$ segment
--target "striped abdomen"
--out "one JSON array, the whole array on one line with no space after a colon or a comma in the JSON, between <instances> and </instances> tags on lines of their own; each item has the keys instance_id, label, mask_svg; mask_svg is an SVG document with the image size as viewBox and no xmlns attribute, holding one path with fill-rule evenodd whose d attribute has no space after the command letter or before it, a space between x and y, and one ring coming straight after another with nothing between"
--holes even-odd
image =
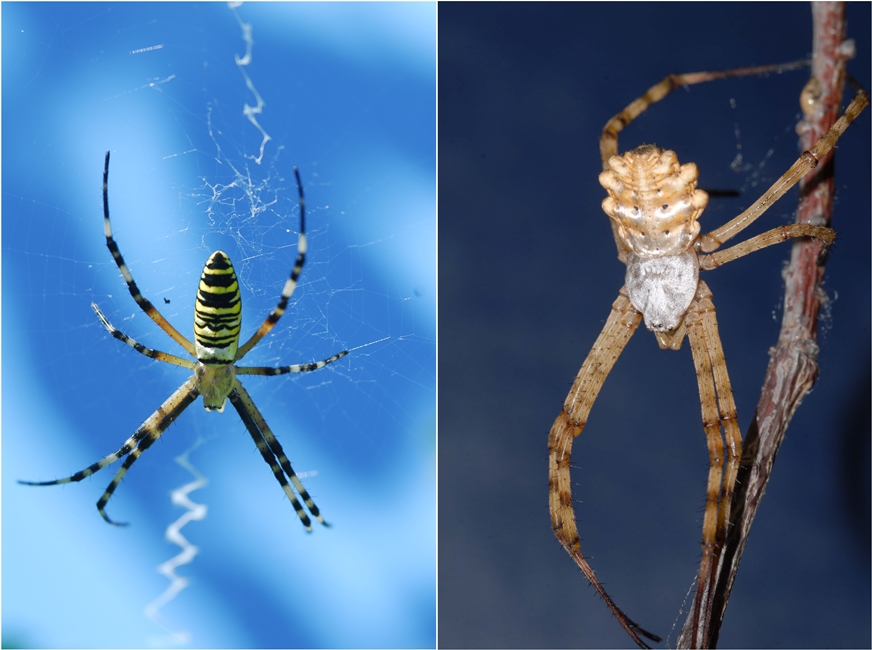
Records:
<instances>
[{"instance_id":1,"label":"striped abdomen","mask_svg":"<svg viewBox=\"0 0 872 650\"><path fill-rule=\"evenodd\" d=\"M197 357L200 362L208 364L228 364L234 361L239 341L241 322L241 298L237 280L230 258L220 250L211 255L206 264L200 282L195 307L194 331Z\"/></svg>"}]
</instances>

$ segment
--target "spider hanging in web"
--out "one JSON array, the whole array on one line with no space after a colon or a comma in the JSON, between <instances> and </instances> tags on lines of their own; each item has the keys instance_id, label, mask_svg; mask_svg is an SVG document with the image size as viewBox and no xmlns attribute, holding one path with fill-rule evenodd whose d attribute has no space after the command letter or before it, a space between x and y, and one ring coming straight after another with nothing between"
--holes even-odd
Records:
<instances>
[{"instance_id":1,"label":"spider hanging in web","mask_svg":"<svg viewBox=\"0 0 872 650\"><path fill-rule=\"evenodd\" d=\"M109 518L105 511L106 504L130 467L198 397L202 396L205 410L222 412L228 399L238 413L262 456L271 469L307 531L311 531L311 520L295 494L295 489L311 515L328 527L311 497L294 471L280 444L236 375L279 375L317 370L349 354L346 350L321 361L278 367L256 367L235 365L273 328L284 313L306 260L307 242L305 232L305 199L298 169L294 167L300 206L300 228L296 261L276 306L250 338L240 346L241 314L241 295L233 266L228 256L222 251L215 251L207 261L200 280L195 304L194 343L178 332L140 292L113 237L108 207L108 178L110 153L106 152L103 178L104 231L107 245L128 287L130 294L145 314L186 351L194 360L147 348L112 326L95 303L90 305L111 335L147 357L195 371L135 432L118 450L67 478L42 482L18 481L27 485L55 485L80 481L125 456L125 460L97 503L97 509L104 520L113 525L127 525Z\"/></svg>"},{"instance_id":2,"label":"spider hanging in web","mask_svg":"<svg viewBox=\"0 0 872 650\"><path fill-rule=\"evenodd\" d=\"M742 451L742 440L710 290L699 277L699 270L710 270L761 249L792 238L809 237L823 241L824 250L836 237L829 227L796 223L775 228L725 249L718 249L754 222L823 158L850 124L870 103L862 88L832 129L790 167L759 200L731 221L701 236L698 219L708 201L708 194L697 188L698 169L694 163L679 164L676 154L649 143L617 156L617 134L630 122L677 87L728 77L777 72L804 66L808 61L789 64L667 76L609 121L603 131L600 146L604 170L598 178L608 194L602 205L611 222L620 260L627 265L626 278L603 329L580 370L549 435L549 501L553 532L632 639L641 647L648 647L639 636L661 642L661 638L639 627L618 608L602 586L581 551L573 507L570 478L570 461L573 439L581 433L605 379L642 319L662 349L678 350L686 335L690 342L710 460L702 539L702 555L695 600L694 627L700 630L698 639L706 639L712 604L712 588L729 521L731 503Z\"/></svg>"}]
</instances>

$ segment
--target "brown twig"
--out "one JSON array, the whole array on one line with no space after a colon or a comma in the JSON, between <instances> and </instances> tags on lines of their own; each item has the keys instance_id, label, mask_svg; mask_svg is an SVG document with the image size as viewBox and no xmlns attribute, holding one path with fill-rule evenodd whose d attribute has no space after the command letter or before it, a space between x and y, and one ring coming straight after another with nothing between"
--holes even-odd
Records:
<instances>
[{"instance_id":1,"label":"brown twig","mask_svg":"<svg viewBox=\"0 0 872 650\"><path fill-rule=\"evenodd\" d=\"M814 384L818 374L816 333L818 314L823 296L819 284L824 271L825 253L817 240L798 240L793 244L790 263L784 274L785 294L782 324L777 344L770 352L770 361L755 415L744 442L744 449L731 511L729 532L719 559L707 639L694 638L700 632L693 629L695 602L677 642L677 648L716 647L723 618L749 532L770 476L776 455L795 410ZM845 75L845 62L852 55L844 45L845 25L845 5L839 2L814 2L812 6L814 30L811 80L802 95L806 117L798 126L803 150L811 148L834 124L839 114ZM834 179L833 152L829 153L800 183L800 201L796 219L797 223L829 225L833 209Z\"/></svg>"}]
</instances>

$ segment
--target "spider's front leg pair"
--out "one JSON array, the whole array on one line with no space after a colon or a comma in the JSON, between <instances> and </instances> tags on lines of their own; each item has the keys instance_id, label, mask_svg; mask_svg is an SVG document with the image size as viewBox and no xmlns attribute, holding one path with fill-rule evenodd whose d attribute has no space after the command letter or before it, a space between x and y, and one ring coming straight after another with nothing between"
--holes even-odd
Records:
<instances>
[{"instance_id":1,"label":"spider's front leg pair","mask_svg":"<svg viewBox=\"0 0 872 650\"><path fill-rule=\"evenodd\" d=\"M206 410L222 412L227 399L231 403L307 530L311 531L311 521L305 509L324 526L328 525L292 467L280 444L236 375L258 375L269 376L318 370L348 354L346 350L321 361L278 367L253 367L236 365L275 325L282 316L295 289L306 258L305 201L299 171L294 167L300 206L300 229L297 258L277 304L250 339L239 346L241 326L241 296L235 272L228 256L221 251L214 252L207 261L201 277L195 304L194 343L179 333L141 293L121 254L112 232L108 203L108 175L110 154L106 152L103 178L104 230L107 246L123 277L133 298L146 315L183 348L193 359L185 358L147 348L114 327L93 302L92 307L103 325L112 336L149 358L186 368L194 372L136 431L118 450L67 478L42 482L18 481L28 485L54 485L80 481L125 456L125 460L97 503L98 512L109 524L124 525L111 520L105 512L105 506L130 467L166 430L188 406L201 396ZM301 505L296 495L300 496L307 509Z\"/></svg>"},{"instance_id":2,"label":"spider's front leg pair","mask_svg":"<svg viewBox=\"0 0 872 650\"><path fill-rule=\"evenodd\" d=\"M751 224L831 150L842 133L870 102L862 90L830 131L795 163L758 201L737 217L702 237L697 219L709 200L706 193L696 188L698 171L694 163L680 165L674 152L646 144L621 156L611 154L617 151L617 133L648 107L679 85L797 66L792 64L717 73L669 76L608 122L601 141L605 169L599 180L609 194L602 207L611 220L621 261L627 264L626 280L604 328L580 370L549 435L549 498L553 532L633 640L647 648L640 635L659 642L660 638L635 625L611 600L582 554L574 515L570 477L572 440L582 432L594 402L609 372L643 318L663 349L679 349L685 336L689 338L699 387L703 426L708 442L710 465L702 539L702 558L694 607L694 646L701 646L708 637L716 570L728 526L731 502L741 455L741 436L711 295L707 285L698 278L698 271L712 269L768 246L799 236L820 239L826 248L836 237L830 228L797 223L770 230L724 250L716 250Z\"/></svg>"},{"instance_id":3,"label":"spider's front leg pair","mask_svg":"<svg viewBox=\"0 0 872 650\"><path fill-rule=\"evenodd\" d=\"M555 535L597 591L627 633L642 647L647 647L639 635L658 642L662 639L638 626L617 607L597 579L592 569L582 554L573 508L570 473L572 442L584 428L590 411L607 376L643 318L643 313L633 305L626 287L622 287L604 327L577 376L549 436L550 511ZM703 566L710 566L716 550L722 543L741 452L741 438L710 291L701 280L679 328L690 340L701 400L704 430L708 441L710 463L703 537ZM727 453L726 473L722 480L724 446L720 429L722 422L727 436ZM670 349L678 349L682 339L665 341ZM701 584L709 576L700 576Z\"/></svg>"}]
</instances>

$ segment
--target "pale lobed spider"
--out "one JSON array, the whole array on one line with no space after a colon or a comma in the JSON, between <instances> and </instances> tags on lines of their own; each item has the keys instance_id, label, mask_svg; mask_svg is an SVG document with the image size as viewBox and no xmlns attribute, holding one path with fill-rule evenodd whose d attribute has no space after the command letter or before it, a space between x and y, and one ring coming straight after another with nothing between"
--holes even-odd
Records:
<instances>
[{"instance_id":1,"label":"pale lobed spider","mask_svg":"<svg viewBox=\"0 0 872 650\"><path fill-rule=\"evenodd\" d=\"M702 537L702 555L695 600L694 627L700 629L700 639L706 639L712 604L712 584L730 518L730 507L742 452L742 440L711 293L698 271L709 270L789 238L811 237L822 241L824 251L835 238L834 230L818 225L794 224L778 227L723 250L718 249L754 222L829 152L852 121L869 105L869 97L862 89L833 127L789 168L761 198L734 219L702 236L698 219L708 201L708 194L697 188L698 169L694 163L679 164L676 154L649 143L617 156L617 135L624 127L675 88L722 78L782 71L807 65L807 61L788 64L667 76L605 124L600 145L604 170L598 179L609 194L602 205L611 222L620 260L627 265L626 278L604 327L579 372L549 435L549 501L553 532L632 639L641 647L647 647L640 635L659 642L661 638L637 626L612 601L581 552L571 493L570 460L573 441L582 431L604 381L642 319L662 349L678 350L686 335L691 346L710 461Z\"/></svg>"}]
</instances>

